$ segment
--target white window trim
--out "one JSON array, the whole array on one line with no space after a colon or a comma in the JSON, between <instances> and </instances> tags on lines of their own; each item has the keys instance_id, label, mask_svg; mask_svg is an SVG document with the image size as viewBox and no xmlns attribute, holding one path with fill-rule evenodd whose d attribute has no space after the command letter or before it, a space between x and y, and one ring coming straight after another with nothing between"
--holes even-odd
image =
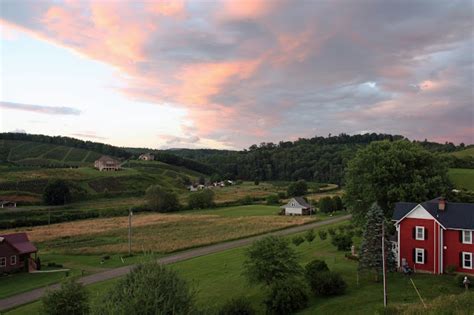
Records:
<instances>
[{"instance_id":1,"label":"white window trim","mask_svg":"<svg viewBox=\"0 0 474 315\"><path fill-rule=\"evenodd\" d=\"M422 226L416 226L416 230L415 237L416 240L425 240L425 228ZM422 236L423 237L419 238L419 233L417 232L422 231Z\"/></svg>"},{"instance_id":2,"label":"white window trim","mask_svg":"<svg viewBox=\"0 0 474 315\"><path fill-rule=\"evenodd\" d=\"M462 252L462 263L463 269L473 269L473 253L467 252ZM470 267L466 266L465 261L466 263L466 257L470 257L469 259L470 263Z\"/></svg>"},{"instance_id":3,"label":"white window trim","mask_svg":"<svg viewBox=\"0 0 474 315\"><path fill-rule=\"evenodd\" d=\"M472 231L468 230L463 230L462 233L462 243L465 244L473 244L473 235ZM469 235L469 242L466 241L466 236Z\"/></svg>"},{"instance_id":4,"label":"white window trim","mask_svg":"<svg viewBox=\"0 0 474 315\"><path fill-rule=\"evenodd\" d=\"M424 264L425 262L425 250L421 248L415 248L415 263L418 264ZM421 263L418 259L419 255L420 252L421 254L422 259Z\"/></svg>"},{"instance_id":5,"label":"white window trim","mask_svg":"<svg viewBox=\"0 0 474 315\"><path fill-rule=\"evenodd\" d=\"M0 267L6 267L6 261L7 263L6 257L0 257Z\"/></svg>"},{"instance_id":6,"label":"white window trim","mask_svg":"<svg viewBox=\"0 0 474 315\"><path fill-rule=\"evenodd\" d=\"M16 265L17 263L17 256L15 255L11 256L10 257L10 265Z\"/></svg>"}]
</instances>

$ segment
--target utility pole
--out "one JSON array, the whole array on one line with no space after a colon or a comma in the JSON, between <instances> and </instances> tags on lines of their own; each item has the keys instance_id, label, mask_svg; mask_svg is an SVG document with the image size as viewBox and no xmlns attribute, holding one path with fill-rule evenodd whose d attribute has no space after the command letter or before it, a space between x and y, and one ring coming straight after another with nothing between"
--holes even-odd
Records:
<instances>
[{"instance_id":1,"label":"utility pole","mask_svg":"<svg viewBox=\"0 0 474 315\"><path fill-rule=\"evenodd\" d=\"M132 217L133 213L131 208L129 208L129 217L128 215L129 221L128 239L129 243L128 245L129 249L129 256L131 256L131 252L132 234Z\"/></svg>"},{"instance_id":2,"label":"utility pole","mask_svg":"<svg viewBox=\"0 0 474 315\"><path fill-rule=\"evenodd\" d=\"M381 236L382 242L382 259L383 275L383 279L384 299L384 307L387 307L387 292L386 273L386 266L385 247L385 232L384 223L382 220L382 238Z\"/></svg>"}]
</instances>

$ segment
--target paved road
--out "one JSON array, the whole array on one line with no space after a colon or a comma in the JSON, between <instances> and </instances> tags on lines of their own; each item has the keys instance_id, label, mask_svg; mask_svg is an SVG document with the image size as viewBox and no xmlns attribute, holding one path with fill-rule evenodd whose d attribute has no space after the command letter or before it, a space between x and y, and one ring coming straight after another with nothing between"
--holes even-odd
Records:
<instances>
[{"instance_id":1,"label":"paved road","mask_svg":"<svg viewBox=\"0 0 474 315\"><path fill-rule=\"evenodd\" d=\"M330 224L347 220L352 216L346 214L345 216L337 217L330 219L309 224L297 226L261 235L251 237L202 247L181 252L158 259L158 263L169 264L201 256L219 252L247 245L268 235L287 235L296 233ZM59 287L59 283L48 287L44 287L9 297L0 300L0 311L4 311L8 309L40 299L48 288L55 289ZM123 276L130 272L134 265L130 265L101 272L80 278L78 282L87 285Z\"/></svg>"}]
</instances>

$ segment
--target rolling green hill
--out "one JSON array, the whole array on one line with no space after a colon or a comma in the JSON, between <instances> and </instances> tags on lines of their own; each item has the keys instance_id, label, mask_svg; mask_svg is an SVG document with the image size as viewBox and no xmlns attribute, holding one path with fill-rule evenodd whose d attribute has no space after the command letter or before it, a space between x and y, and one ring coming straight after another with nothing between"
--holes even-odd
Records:
<instances>
[{"instance_id":1,"label":"rolling green hill","mask_svg":"<svg viewBox=\"0 0 474 315\"><path fill-rule=\"evenodd\" d=\"M471 157L474 158L474 146L472 147L470 147L464 150L453 152L449 154L459 158Z\"/></svg>"},{"instance_id":2,"label":"rolling green hill","mask_svg":"<svg viewBox=\"0 0 474 315\"><path fill-rule=\"evenodd\" d=\"M93 151L54 144L28 141L10 140L0 140L0 161L13 162L19 165L38 166L42 166L46 165L51 166L56 166L65 165L72 166L91 165L101 154Z\"/></svg>"},{"instance_id":3,"label":"rolling green hill","mask_svg":"<svg viewBox=\"0 0 474 315\"><path fill-rule=\"evenodd\" d=\"M15 140L0 139L0 160L7 161L0 164L0 194L3 199L10 199L18 201L22 204L38 203L45 186L51 179L63 179L69 181L72 187L73 199L77 201L90 198L135 196L142 195L150 185L158 184L167 189L179 192L185 190L185 184L190 180L195 180L203 174L186 168L157 161L151 161L147 162L134 160L125 162L121 171L113 172L100 172L93 168L93 162L103 154L94 151L49 143Z\"/></svg>"}]
</instances>

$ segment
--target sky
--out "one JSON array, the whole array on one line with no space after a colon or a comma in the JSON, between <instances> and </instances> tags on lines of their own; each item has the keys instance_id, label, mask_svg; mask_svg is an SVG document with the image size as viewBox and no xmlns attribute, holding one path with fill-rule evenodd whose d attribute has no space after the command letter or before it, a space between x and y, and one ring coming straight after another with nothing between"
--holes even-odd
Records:
<instances>
[{"instance_id":1,"label":"sky","mask_svg":"<svg viewBox=\"0 0 474 315\"><path fill-rule=\"evenodd\" d=\"M253 144L343 133L354 134L370 132L400 134L412 139L472 144L474 139L474 1L410 0L295 0L167 1L96 1L76 0L54 1L0 0L0 132L19 132L67 136L121 146L159 148L198 148L243 149Z\"/></svg>"}]
</instances>

